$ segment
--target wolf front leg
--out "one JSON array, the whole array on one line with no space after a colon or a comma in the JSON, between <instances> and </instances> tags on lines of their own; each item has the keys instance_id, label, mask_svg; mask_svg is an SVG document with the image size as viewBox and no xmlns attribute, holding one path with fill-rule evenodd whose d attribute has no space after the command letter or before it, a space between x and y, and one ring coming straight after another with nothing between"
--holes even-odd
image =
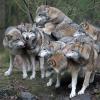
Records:
<instances>
[{"instance_id":1,"label":"wolf front leg","mask_svg":"<svg viewBox=\"0 0 100 100\"><path fill-rule=\"evenodd\" d=\"M23 61L22 66L23 78L24 79L26 79L28 77L27 72L27 67L26 69L27 65L27 59L26 55L23 55L21 56Z\"/></svg>"},{"instance_id":2,"label":"wolf front leg","mask_svg":"<svg viewBox=\"0 0 100 100\"><path fill-rule=\"evenodd\" d=\"M30 77L31 80L35 78L36 72L36 67L35 62L35 58L32 54L30 58L31 60L32 71L32 75Z\"/></svg>"},{"instance_id":3,"label":"wolf front leg","mask_svg":"<svg viewBox=\"0 0 100 100\"><path fill-rule=\"evenodd\" d=\"M78 93L78 95L84 94L84 93L86 89L89 85L89 83L90 77L92 72L91 71L87 71L85 75L85 77L82 88L81 89Z\"/></svg>"},{"instance_id":4,"label":"wolf front leg","mask_svg":"<svg viewBox=\"0 0 100 100\"><path fill-rule=\"evenodd\" d=\"M29 57L27 57L26 61L27 59L26 63L27 61L27 68L28 66L27 70L28 72L32 70L31 66L32 68L31 63L31 62Z\"/></svg>"},{"instance_id":5,"label":"wolf front leg","mask_svg":"<svg viewBox=\"0 0 100 100\"><path fill-rule=\"evenodd\" d=\"M41 78L44 78L45 77L45 73L44 62L44 57L40 57L40 66L41 74Z\"/></svg>"},{"instance_id":6,"label":"wolf front leg","mask_svg":"<svg viewBox=\"0 0 100 100\"><path fill-rule=\"evenodd\" d=\"M72 82L71 83L72 87L71 85L72 89L70 94L70 98L74 97L75 95L76 97L76 90L77 80L79 69L75 70L74 70L71 72L72 76Z\"/></svg>"},{"instance_id":7,"label":"wolf front leg","mask_svg":"<svg viewBox=\"0 0 100 100\"><path fill-rule=\"evenodd\" d=\"M6 76L7 76L11 75L13 68L14 64L13 66L15 56L14 55L10 55L10 62L9 69L3 74Z\"/></svg>"},{"instance_id":8,"label":"wolf front leg","mask_svg":"<svg viewBox=\"0 0 100 100\"><path fill-rule=\"evenodd\" d=\"M52 86L53 82L53 78L50 78L48 82L47 83L47 87Z\"/></svg>"},{"instance_id":9,"label":"wolf front leg","mask_svg":"<svg viewBox=\"0 0 100 100\"><path fill-rule=\"evenodd\" d=\"M55 88L61 87L60 86L60 73L57 73L57 76Z\"/></svg>"}]
</instances>

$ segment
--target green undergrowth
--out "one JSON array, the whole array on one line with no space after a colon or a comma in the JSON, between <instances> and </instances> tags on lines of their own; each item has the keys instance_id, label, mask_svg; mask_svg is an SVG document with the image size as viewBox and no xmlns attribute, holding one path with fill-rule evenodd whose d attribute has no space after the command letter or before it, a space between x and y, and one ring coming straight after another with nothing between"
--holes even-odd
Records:
<instances>
[{"instance_id":1,"label":"green undergrowth","mask_svg":"<svg viewBox=\"0 0 100 100\"><path fill-rule=\"evenodd\" d=\"M1 49L0 50L0 67L4 67L8 66L9 60L9 54L7 50Z\"/></svg>"}]
</instances>

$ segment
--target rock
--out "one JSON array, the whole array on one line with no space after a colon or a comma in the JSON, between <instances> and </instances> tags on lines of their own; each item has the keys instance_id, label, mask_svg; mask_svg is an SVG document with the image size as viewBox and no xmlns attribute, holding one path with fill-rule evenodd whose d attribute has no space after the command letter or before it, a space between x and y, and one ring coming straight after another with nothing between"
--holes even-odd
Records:
<instances>
[{"instance_id":1,"label":"rock","mask_svg":"<svg viewBox=\"0 0 100 100\"><path fill-rule=\"evenodd\" d=\"M92 100L90 95L84 94L85 95L80 95L72 98L71 100Z\"/></svg>"},{"instance_id":2,"label":"rock","mask_svg":"<svg viewBox=\"0 0 100 100\"><path fill-rule=\"evenodd\" d=\"M59 96L61 97L59 97L54 100L70 100L69 97Z\"/></svg>"},{"instance_id":3,"label":"rock","mask_svg":"<svg viewBox=\"0 0 100 100\"><path fill-rule=\"evenodd\" d=\"M30 92L21 92L21 94L20 98L23 100L38 100L37 96L32 95Z\"/></svg>"}]
</instances>

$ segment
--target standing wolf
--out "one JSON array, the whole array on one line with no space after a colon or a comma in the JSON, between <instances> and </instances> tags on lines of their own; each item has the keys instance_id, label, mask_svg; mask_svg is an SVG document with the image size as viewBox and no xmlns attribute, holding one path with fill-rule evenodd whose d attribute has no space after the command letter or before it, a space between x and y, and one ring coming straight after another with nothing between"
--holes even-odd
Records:
<instances>
[{"instance_id":1,"label":"standing wolf","mask_svg":"<svg viewBox=\"0 0 100 100\"><path fill-rule=\"evenodd\" d=\"M46 48L46 47L49 43L49 41L53 39L49 38L51 37L49 36L43 32L40 28L34 26L31 32L24 32L22 33L23 37L26 42L26 49L28 53L30 56L31 63L32 67L32 76L31 74L30 79L34 79L35 77L36 72L35 69L36 71L35 60L36 56L39 56L40 65L41 73L41 78L44 78L45 76L44 60L44 59L45 58L39 55L39 54L42 49Z\"/></svg>"},{"instance_id":2,"label":"standing wolf","mask_svg":"<svg viewBox=\"0 0 100 100\"><path fill-rule=\"evenodd\" d=\"M43 29L45 33L50 34L56 38L57 40L62 38L63 37L68 36L72 36L75 31L79 28L79 27L80 26L75 23L61 11L58 9L54 7L51 7L47 5L41 5L41 6L37 8L36 14L35 21L39 27L40 26L44 28ZM49 33L46 32L47 28L48 29L50 29L50 26L52 27L51 29L51 33L50 30L49 31ZM49 27L48 25L49 23Z\"/></svg>"},{"instance_id":3,"label":"standing wolf","mask_svg":"<svg viewBox=\"0 0 100 100\"><path fill-rule=\"evenodd\" d=\"M27 73L26 68L27 62L26 64L27 60L27 54L24 48L25 48L25 42L22 37L22 35L20 31L21 30L19 30L15 27L8 27L6 31L5 32L5 38L4 36L3 43L4 47L8 49L9 51L10 58L10 62L9 69L5 72L5 76L7 76L11 75L13 69L14 63L14 59L16 55L20 55L22 57L23 61L22 67L23 71L23 79L27 77Z\"/></svg>"},{"instance_id":4,"label":"standing wolf","mask_svg":"<svg viewBox=\"0 0 100 100\"><path fill-rule=\"evenodd\" d=\"M93 72L94 72L96 68L95 67L95 63L97 59L98 55L98 54L95 48L91 46L91 45L87 43L75 42L76 43L72 43L68 45L67 45L61 50L56 51L56 54L53 54L48 60L48 64L54 69L57 74L57 81L56 86L59 86L60 83L59 82L58 76L62 69L64 68L65 70L69 70L71 72L72 78L72 89L70 94L70 98L74 97L75 95L76 97L76 91L77 79L79 71L84 70L85 72L85 76L82 88L81 89L78 93L78 95L83 94L84 94L85 91L89 84L90 77L92 73ZM49 78L49 82L47 83L48 87L50 85L52 85L52 81L54 80L50 79Z\"/></svg>"}]
</instances>

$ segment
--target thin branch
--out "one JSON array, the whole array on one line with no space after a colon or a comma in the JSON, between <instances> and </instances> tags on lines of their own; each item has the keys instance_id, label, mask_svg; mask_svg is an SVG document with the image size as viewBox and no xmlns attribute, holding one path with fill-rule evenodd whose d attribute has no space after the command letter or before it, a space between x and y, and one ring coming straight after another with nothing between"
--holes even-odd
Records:
<instances>
[{"instance_id":1,"label":"thin branch","mask_svg":"<svg viewBox=\"0 0 100 100\"><path fill-rule=\"evenodd\" d=\"M49 0L45 0L45 5L48 5L48 2L47 1Z\"/></svg>"},{"instance_id":2,"label":"thin branch","mask_svg":"<svg viewBox=\"0 0 100 100\"><path fill-rule=\"evenodd\" d=\"M96 8L98 6L95 5L94 7L90 8L89 8L83 12L77 13L81 15L85 13L89 10ZM76 14L70 14L73 15L78 15Z\"/></svg>"},{"instance_id":3,"label":"thin branch","mask_svg":"<svg viewBox=\"0 0 100 100\"><path fill-rule=\"evenodd\" d=\"M36 0L33 0L34 4L36 7L37 9L39 5L38 4Z\"/></svg>"},{"instance_id":4,"label":"thin branch","mask_svg":"<svg viewBox=\"0 0 100 100\"><path fill-rule=\"evenodd\" d=\"M30 23L33 23L33 19L32 15L30 11L27 3L26 0L23 0L24 3L28 13L27 14L29 18Z\"/></svg>"},{"instance_id":5,"label":"thin branch","mask_svg":"<svg viewBox=\"0 0 100 100\"><path fill-rule=\"evenodd\" d=\"M19 8L20 9L26 14L27 14L27 13L19 4L17 0L14 0L17 5Z\"/></svg>"},{"instance_id":6,"label":"thin branch","mask_svg":"<svg viewBox=\"0 0 100 100\"><path fill-rule=\"evenodd\" d=\"M71 15L73 11L74 7L74 5L71 9L71 10L68 11L68 15ZM77 0L73 0L75 1L71 4L73 5L74 4L76 4Z\"/></svg>"}]
</instances>

